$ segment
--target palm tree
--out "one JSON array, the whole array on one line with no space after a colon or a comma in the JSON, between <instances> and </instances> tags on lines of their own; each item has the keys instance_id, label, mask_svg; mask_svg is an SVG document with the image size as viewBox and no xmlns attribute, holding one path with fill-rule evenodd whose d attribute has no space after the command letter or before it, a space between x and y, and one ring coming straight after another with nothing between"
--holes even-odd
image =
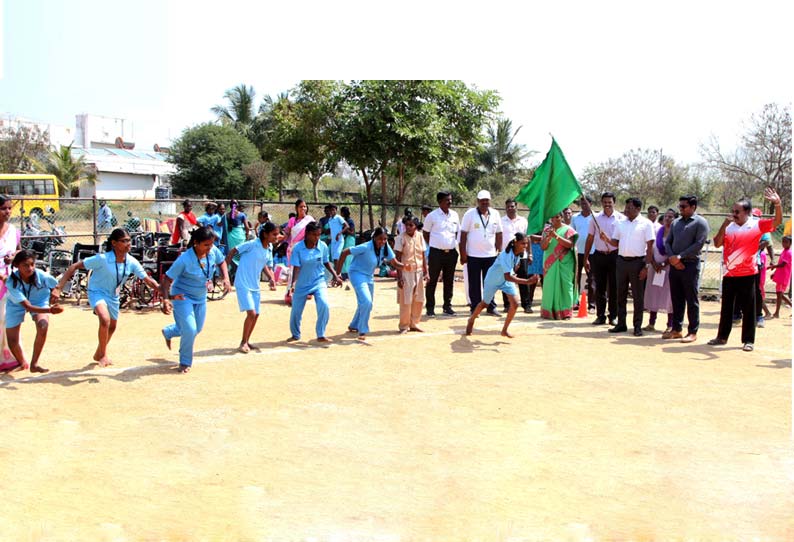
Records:
<instances>
[{"instance_id":1,"label":"palm tree","mask_svg":"<svg viewBox=\"0 0 794 542\"><path fill-rule=\"evenodd\" d=\"M527 151L524 145L514 143L514 139L522 127L520 126L513 132L511 119L502 118L497 120L495 125L487 126L487 141L478 159L478 169L486 175L493 174L503 175L509 181L524 168L523 161L534 153L534 151Z\"/></svg>"},{"instance_id":2,"label":"palm tree","mask_svg":"<svg viewBox=\"0 0 794 542\"><path fill-rule=\"evenodd\" d=\"M218 118L222 124L230 124L236 128L241 134L247 136L255 117L254 108L255 92L253 87L241 84L224 92L224 97L227 101L227 105L216 105L210 109Z\"/></svg>"},{"instance_id":3,"label":"palm tree","mask_svg":"<svg viewBox=\"0 0 794 542\"><path fill-rule=\"evenodd\" d=\"M53 175L57 178L61 194L71 194L78 189L81 182L86 181L94 185L98 180L95 167L85 162L85 156L74 157L71 151L73 145L65 146L61 145L57 150L49 150L44 162L35 161L34 166L37 171Z\"/></svg>"}]
</instances>

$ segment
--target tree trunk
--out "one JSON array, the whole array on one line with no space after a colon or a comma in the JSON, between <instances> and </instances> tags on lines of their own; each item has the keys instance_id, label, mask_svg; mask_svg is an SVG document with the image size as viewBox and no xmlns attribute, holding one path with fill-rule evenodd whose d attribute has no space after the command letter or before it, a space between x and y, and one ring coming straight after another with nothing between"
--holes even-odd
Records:
<instances>
[{"instance_id":1,"label":"tree trunk","mask_svg":"<svg viewBox=\"0 0 794 542\"><path fill-rule=\"evenodd\" d=\"M385 169L381 169L381 216L380 225L385 228L387 227L387 197L386 178Z\"/></svg>"},{"instance_id":2,"label":"tree trunk","mask_svg":"<svg viewBox=\"0 0 794 542\"><path fill-rule=\"evenodd\" d=\"M374 218L372 206L372 184L367 174L365 169L362 169L361 172L365 182L365 187L367 198L368 214L370 226L370 229L373 229ZM361 231L364 231L363 223L359 225Z\"/></svg>"},{"instance_id":3,"label":"tree trunk","mask_svg":"<svg viewBox=\"0 0 794 542\"><path fill-rule=\"evenodd\" d=\"M391 227L392 231L398 231L397 226L402 217L400 211L403 203L406 190L404 178L404 165L400 164L397 177L398 187L397 196L395 200L395 204L394 219Z\"/></svg>"},{"instance_id":4,"label":"tree trunk","mask_svg":"<svg viewBox=\"0 0 794 542\"><path fill-rule=\"evenodd\" d=\"M321 179L321 175L312 175L310 178L312 184L313 190L313 194L314 202L319 202L318 187L319 183Z\"/></svg>"}]
</instances>

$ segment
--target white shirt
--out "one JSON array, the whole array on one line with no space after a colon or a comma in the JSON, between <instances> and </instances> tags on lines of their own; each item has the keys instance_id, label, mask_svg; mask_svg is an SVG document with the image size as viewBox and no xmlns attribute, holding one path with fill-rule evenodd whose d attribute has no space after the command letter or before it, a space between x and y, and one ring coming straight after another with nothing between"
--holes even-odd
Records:
<instances>
[{"instance_id":1,"label":"white shirt","mask_svg":"<svg viewBox=\"0 0 794 542\"><path fill-rule=\"evenodd\" d=\"M628 257L642 257L646 256L647 242L655 240L653 223L646 218L638 215L633 221L627 218L616 223L611 239L619 240L618 253L619 256Z\"/></svg>"},{"instance_id":2,"label":"white shirt","mask_svg":"<svg viewBox=\"0 0 794 542\"><path fill-rule=\"evenodd\" d=\"M611 239L615 239L614 232L616 224L621 221L626 220L625 215L617 211L613 211L612 216L606 216L603 211L594 216L594 219L590 221L588 229L588 235L592 234L594 238L593 247L596 251L605 252L611 252L615 250L613 246L606 244L600 237L601 230Z\"/></svg>"},{"instance_id":3,"label":"white shirt","mask_svg":"<svg viewBox=\"0 0 794 542\"><path fill-rule=\"evenodd\" d=\"M494 209L490 208L488 217L479 214L478 208L474 207L466 212L461 223L461 231L466 232L467 234L466 252L467 256L484 258L491 257L495 257L498 253L496 245L496 234L503 231L499 213Z\"/></svg>"},{"instance_id":4,"label":"white shirt","mask_svg":"<svg viewBox=\"0 0 794 542\"><path fill-rule=\"evenodd\" d=\"M457 234L460 228L460 221L457 212L451 209L446 214L439 208L427 215L424 221L422 231L429 232L429 247L444 250L451 250L456 248L457 244Z\"/></svg>"},{"instance_id":5,"label":"white shirt","mask_svg":"<svg viewBox=\"0 0 794 542\"><path fill-rule=\"evenodd\" d=\"M592 221L594 216L592 212L588 216L584 216L581 212L576 214L572 218L572 226L577 232L578 236L576 246L577 254L584 254L590 224ZM595 244L594 242L590 253L592 254L595 249Z\"/></svg>"},{"instance_id":6,"label":"white shirt","mask_svg":"<svg viewBox=\"0 0 794 542\"><path fill-rule=\"evenodd\" d=\"M501 218L502 234L502 244L501 251L505 250L510 241L514 239L516 232L527 234L528 223L527 219L517 215L516 218L512 220L506 215Z\"/></svg>"}]
</instances>

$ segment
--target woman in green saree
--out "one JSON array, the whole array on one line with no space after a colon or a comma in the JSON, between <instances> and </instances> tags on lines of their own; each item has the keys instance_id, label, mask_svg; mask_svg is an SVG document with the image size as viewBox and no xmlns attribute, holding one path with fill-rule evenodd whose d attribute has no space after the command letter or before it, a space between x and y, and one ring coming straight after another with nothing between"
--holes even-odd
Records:
<instances>
[{"instance_id":1,"label":"woman in green saree","mask_svg":"<svg viewBox=\"0 0 794 542\"><path fill-rule=\"evenodd\" d=\"M562 213L550 218L551 225L544 229L540 247L544 250L544 276L541 306L541 317L545 319L563 320L572 318L574 299L573 277L576 269L576 252L571 248L575 246L578 235L573 228L563 223Z\"/></svg>"}]
</instances>

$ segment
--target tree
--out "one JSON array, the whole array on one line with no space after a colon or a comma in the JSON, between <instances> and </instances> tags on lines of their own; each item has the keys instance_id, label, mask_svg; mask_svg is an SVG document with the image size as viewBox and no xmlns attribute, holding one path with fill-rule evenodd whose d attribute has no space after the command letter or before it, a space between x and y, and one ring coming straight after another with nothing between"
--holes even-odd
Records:
<instances>
[{"instance_id":1,"label":"tree","mask_svg":"<svg viewBox=\"0 0 794 542\"><path fill-rule=\"evenodd\" d=\"M619 202L628 197L640 197L646 204L669 205L676 202L690 184L689 168L676 163L672 156L664 155L661 150L635 149L626 152L618 158L601 163L587 166L581 176L582 188L597 201L605 190L615 193Z\"/></svg>"},{"instance_id":2,"label":"tree","mask_svg":"<svg viewBox=\"0 0 794 542\"><path fill-rule=\"evenodd\" d=\"M254 110L255 92L253 87L241 84L224 92L224 97L227 101L227 105L216 105L210 109L217 116L222 125L230 125L247 138L251 132L252 127L255 117Z\"/></svg>"},{"instance_id":3,"label":"tree","mask_svg":"<svg viewBox=\"0 0 794 542\"><path fill-rule=\"evenodd\" d=\"M721 191L720 205L726 206L743 197L755 197L759 200L765 186L773 187L780 194L783 205L787 208L791 207L792 173L792 130L790 105L781 106L773 103L765 105L762 111L751 116L750 124L742 138L739 146L732 152L723 151L717 138L713 136L706 142L701 145L701 154L705 166L721 174L727 184Z\"/></svg>"},{"instance_id":4,"label":"tree","mask_svg":"<svg viewBox=\"0 0 794 542\"><path fill-rule=\"evenodd\" d=\"M43 161L34 160L34 167L39 172L53 175L57 178L60 194L72 194L79 190L79 185L83 180L93 184L97 182L97 172L94 166L86 163L84 155L76 158L72 154L70 146L60 146L57 150L49 151Z\"/></svg>"},{"instance_id":5,"label":"tree","mask_svg":"<svg viewBox=\"0 0 794 542\"><path fill-rule=\"evenodd\" d=\"M259 154L253 144L231 126L207 123L186 129L172 146L168 161L176 165L177 171L170 179L175 193L185 196L192 195L209 195L218 199L241 198L248 197L251 193L252 182L243 172L244 167L259 160Z\"/></svg>"},{"instance_id":6,"label":"tree","mask_svg":"<svg viewBox=\"0 0 794 542\"><path fill-rule=\"evenodd\" d=\"M333 172L338 161L334 149L335 145L333 137L336 112L337 95L341 87L339 83L332 81L301 81L291 93L293 100L281 99L263 108L263 113L273 119L268 143L271 147L274 159L284 171L305 175L311 180L314 201L318 201L318 186L322 177Z\"/></svg>"},{"instance_id":7,"label":"tree","mask_svg":"<svg viewBox=\"0 0 794 542\"><path fill-rule=\"evenodd\" d=\"M40 131L37 126L32 128L23 126L19 128L5 127L0 130L0 173L28 173L34 171L34 162L44 160L49 149L49 133Z\"/></svg>"},{"instance_id":8,"label":"tree","mask_svg":"<svg viewBox=\"0 0 794 542\"><path fill-rule=\"evenodd\" d=\"M427 175L446 165L462 167L470 162L483 139L483 126L499 102L495 92L470 89L460 81L352 81L339 96L339 115L335 131L339 153L349 164L360 171L364 179L371 226L374 221L372 209L372 190L377 180L381 193L381 223L385 225L388 199L398 207L403 201L410 182L418 176Z\"/></svg>"}]
</instances>

